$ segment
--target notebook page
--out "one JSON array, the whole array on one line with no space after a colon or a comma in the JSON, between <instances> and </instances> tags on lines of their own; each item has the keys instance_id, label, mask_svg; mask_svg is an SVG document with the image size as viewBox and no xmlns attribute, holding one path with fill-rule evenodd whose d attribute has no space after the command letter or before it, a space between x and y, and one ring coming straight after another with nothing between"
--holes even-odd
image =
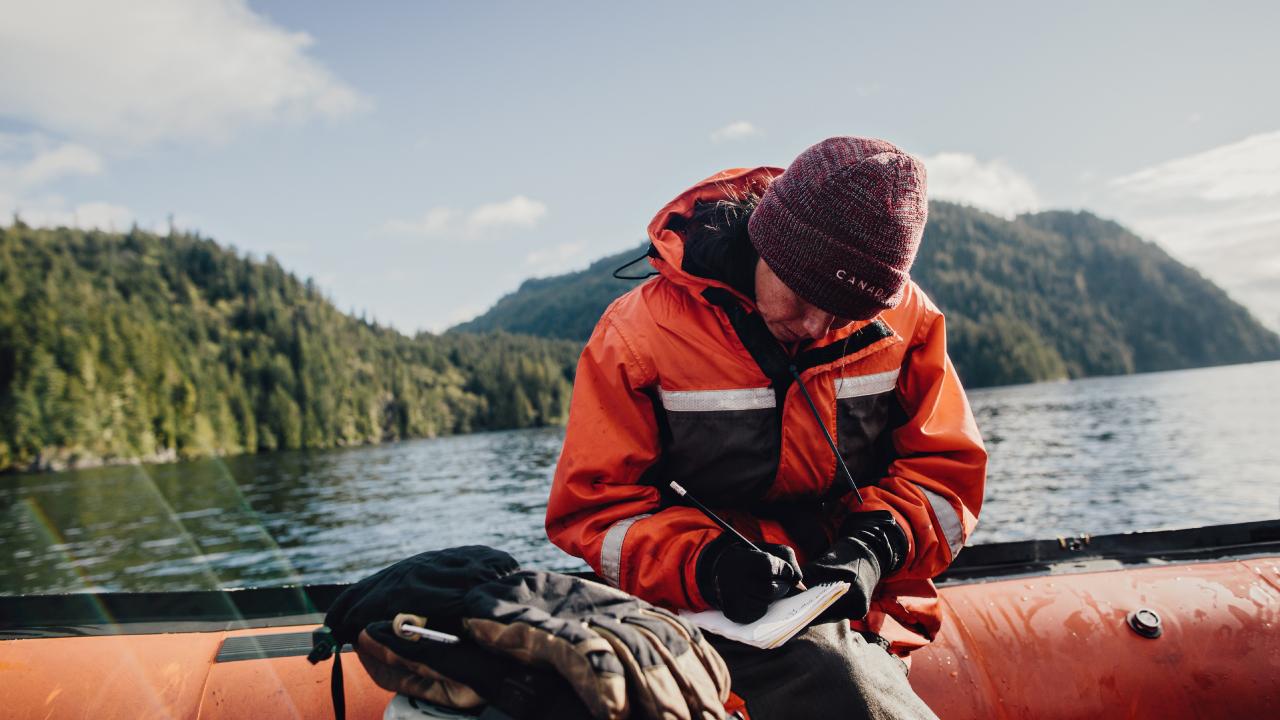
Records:
<instances>
[{"instance_id":1,"label":"notebook page","mask_svg":"<svg viewBox=\"0 0 1280 720\"><path fill-rule=\"evenodd\" d=\"M837 599L846 593L850 586L848 582L835 582L816 586L796 595L781 599L773 603L762 617L753 623L741 624L729 620L721 611L711 610L700 612L681 610L679 615L706 631L746 644L762 648L772 648L782 644L801 630Z\"/></svg>"}]
</instances>

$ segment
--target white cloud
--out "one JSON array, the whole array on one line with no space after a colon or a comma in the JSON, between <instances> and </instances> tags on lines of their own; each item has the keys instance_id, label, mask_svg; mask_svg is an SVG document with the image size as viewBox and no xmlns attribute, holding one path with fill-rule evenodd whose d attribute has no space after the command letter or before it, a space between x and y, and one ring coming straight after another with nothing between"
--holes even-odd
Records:
<instances>
[{"instance_id":1,"label":"white cloud","mask_svg":"<svg viewBox=\"0 0 1280 720\"><path fill-rule=\"evenodd\" d=\"M418 220L390 220L383 224L383 231L390 234L429 237L446 234L451 228L453 221L458 214L455 210L445 207L437 207L429 210Z\"/></svg>"},{"instance_id":2,"label":"white cloud","mask_svg":"<svg viewBox=\"0 0 1280 720\"><path fill-rule=\"evenodd\" d=\"M121 230L128 228L134 221L134 213L128 208L120 205L104 202L90 202L76 205L71 214L71 224L79 227Z\"/></svg>"},{"instance_id":3,"label":"white cloud","mask_svg":"<svg viewBox=\"0 0 1280 720\"><path fill-rule=\"evenodd\" d=\"M104 168L103 160L97 153L86 147L73 143L55 143L39 133L14 134L0 132L0 189L15 192L43 186L65 177L79 175L84 176L100 174Z\"/></svg>"},{"instance_id":4,"label":"white cloud","mask_svg":"<svg viewBox=\"0 0 1280 720\"><path fill-rule=\"evenodd\" d=\"M468 321L477 317L489 309L489 305L484 303L473 303L450 309L444 319L439 321L427 328L429 332L439 334L460 323Z\"/></svg>"},{"instance_id":5,"label":"white cloud","mask_svg":"<svg viewBox=\"0 0 1280 720\"><path fill-rule=\"evenodd\" d=\"M580 258L587 245L581 242L567 242L548 248L541 248L528 253L525 259L526 265L529 271L535 273L560 273L565 272L569 263Z\"/></svg>"},{"instance_id":6,"label":"white cloud","mask_svg":"<svg viewBox=\"0 0 1280 720\"><path fill-rule=\"evenodd\" d=\"M61 196L49 195L32 198L19 198L0 189L0 224L7 224L16 213L24 223L36 227L56 227L61 226L118 231L126 230L134 224L135 218L133 211L122 205L98 201L71 205Z\"/></svg>"},{"instance_id":7,"label":"white cloud","mask_svg":"<svg viewBox=\"0 0 1280 720\"><path fill-rule=\"evenodd\" d=\"M506 228L531 228L536 226L547 213L547 205L520 194L508 200L481 205L468 212L443 206L430 209L420 218L411 220L393 219L382 224L381 230L384 234L430 237L463 234L474 236Z\"/></svg>"},{"instance_id":8,"label":"white cloud","mask_svg":"<svg viewBox=\"0 0 1280 720\"><path fill-rule=\"evenodd\" d=\"M37 155L25 165L17 170L17 183L22 186L39 186L69 175L95 175L102 172L103 164L101 157L93 151L81 145L66 143Z\"/></svg>"},{"instance_id":9,"label":"white cloud","mask_svg":"<svg viewBox=\"0 0 1280 720\"><path fill-rule=\"evenodd\" d=\"M67 177L97 175L104 170L104 162L99 155L86 147L72 143L57 143L38 133L0 133L0 222L6 223L16 213L30 226L64 226L107 229L126 229L134 223L134 214L127 208L117 204L99 201L71 204L62 196L48 191L47 186Z\"/></svg>"},{"instance_id":10,"label":"white cloud","mask_svg":"<svg viewBox=\"0 0 1280 720\"><path fill-rule=\"evenodd\" d=\"M0 94L4 99L0 114L96 146L138 146L163 140L224 139L240 126L317 117L336 117L364 107L368 102L306 54L314 41L306 33L287 31L249 9L245 0L132 0L123 3L100 0L64 0L39 2L0 0Z\"/></svg>"},{"instance_id":11,"label":"white cloud","mask_svg":"<svg viewBox=\"0 0 1280 720\"><path fill-rule=\"evenodd\" d=\"M472 211L467 220L468 228L474 232L480 232L490 229L509 227L533 228L546 215L547 209L545 204L522 195L518 195L504 202L483 205Z\"/></svg>"},{"instance_id":12,"label":"white cloud","mask_svg":"<svg viewBox=\"0 0 1280 720\"><path fill-rule=\"evenodd\" d=\"M1241 141L1156 165L1112 180L1109 185L1123 193L1142 198L1166 198L1171 196L1206 201L1224 201L1280 195L1280 131L1250 136Z\"/></svg>"},{"instance_id":13,"label":"white cloud","mask_svg":"<svg viewBox=\"0 0 1280 720\"><path fill-rule=\"evenodd\" d=\"M762 134L761 130L748 121L738 121L717 129L710 134L710 138L713 143L718 143L743 140Z\"/></svg>"},{"instance_id":14,"label":"white cloud","mask_svg":"<svg viewBox=\"0 0 1280 720\"><path fill-rule=\"evenodd\" d=\"M1105 186L1111 192L1101 203L1110 212L1150 239L1158 241L1180 259L1199 269L1256 313L1261 321L1280 330L1280 131L1251 136L1240 141L1165 162L1110 180Z\"/></svg>"},{"instance_id":15,"label":"white cloud","mask_svg":"<svg viewBox=\"0 0 1280 720\"><path fill-rule=\"evenodd\" d=\"M971 154L944 152L923 159L928 171L928 190L930 197L971 205L1005 217L1011 217L1019 213L1038 209L1042 203L1030 180L998 159L984 163Z\"/></svg>"}]
</instances>

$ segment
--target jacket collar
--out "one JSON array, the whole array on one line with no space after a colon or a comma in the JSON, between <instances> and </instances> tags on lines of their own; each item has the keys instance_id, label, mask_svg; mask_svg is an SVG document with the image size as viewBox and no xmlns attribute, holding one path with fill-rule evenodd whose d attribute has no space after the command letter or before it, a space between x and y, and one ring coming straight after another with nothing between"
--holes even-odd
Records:
<instances>
[{"instance_id":1,"label":"jacket collar","mask_svg":"<svg viewBox=\"0 0 1280 720\"><path fill-rule=\"evenodd\" d=\"M681 193L659 210L647 227L650 241L650 263L664 277L683 288L703 302L724 308L724 292L736 300L748 315L756 311L754 301L724 282L692 274L683 269L685 238L683 233L673 228L685 224L680 220L690 218L697 202L712 202L752 192L762 195L775 178L784 173L782 168L766 166L751 168L737 168L721 171L699 182ZM874 319L854 322L808 345L804 352L809 352L844 341L878 321ZM705 293L710 288L718 288L712 293L722 300L711 303Z\"/></svg>"}]
</instances>

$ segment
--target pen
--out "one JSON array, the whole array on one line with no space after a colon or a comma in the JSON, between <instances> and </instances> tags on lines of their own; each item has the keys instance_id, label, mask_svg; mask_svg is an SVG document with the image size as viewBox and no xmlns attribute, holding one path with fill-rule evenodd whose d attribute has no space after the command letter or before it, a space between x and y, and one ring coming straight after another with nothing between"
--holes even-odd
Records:
<instances>
[{"instance_id":1,"label":"pen","mask_svg":"<svg viewBox=\"0 0 1280 720\"><path fill-rule=\"evenodd\" d=\"M686 499L723 529L734 536L740 541L756 552L764 552L751 541L693 496L689 494L687 490L676 481L670 481L669 486L680 496ZM807 589L803 582L797 582L796 588L803 591Z\"/></svg>"},{"instance_id":2,"label":"pen","mask_svg":"<svg viewBox=\"0 0 1280 720\"><path fill-rule=\"evenodd\" d=\"M461 641L459 637L451 634L407 623L399 625L400 630L421 636L427 639L448 644L455 644Z\"/></svg>"},{"instance_id":3,"label":"pen","mask_svg":"<svg viewBox=\"0 0 1280 720\"><path fill-rule=\"evenodd\" d=\"M763 551L733 527L697 499L688 493L686 489L677 482L672 481L668 484L678 495L686 499L723 529L734 536L753 550L759 552Z\"/></svg>"}]
</instances>

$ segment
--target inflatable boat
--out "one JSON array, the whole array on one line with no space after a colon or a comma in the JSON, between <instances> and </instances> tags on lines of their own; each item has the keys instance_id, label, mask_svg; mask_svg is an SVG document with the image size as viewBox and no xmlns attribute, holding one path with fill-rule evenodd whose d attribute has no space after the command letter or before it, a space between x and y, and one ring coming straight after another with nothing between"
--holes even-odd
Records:
<instances>
[{"instance_id":1,"label":"inflatable boat","mask_svg":"<svg viewBox=\"0 0 1280 720\"><path fill-rule=\"evenodd\" d=\"M1280 520L1201 528L981 545L967 548L939 582L946 617L939 638L912 656L911 683L941 718L1280 718ZM310 632L343 586L318 586L195 592L0 597L0 716L8 718L330 718L329 664L309 665ZM381 718L391 696L370 682L358 662L344 663L348 718Z\"/></svg>"}]
</instances>

